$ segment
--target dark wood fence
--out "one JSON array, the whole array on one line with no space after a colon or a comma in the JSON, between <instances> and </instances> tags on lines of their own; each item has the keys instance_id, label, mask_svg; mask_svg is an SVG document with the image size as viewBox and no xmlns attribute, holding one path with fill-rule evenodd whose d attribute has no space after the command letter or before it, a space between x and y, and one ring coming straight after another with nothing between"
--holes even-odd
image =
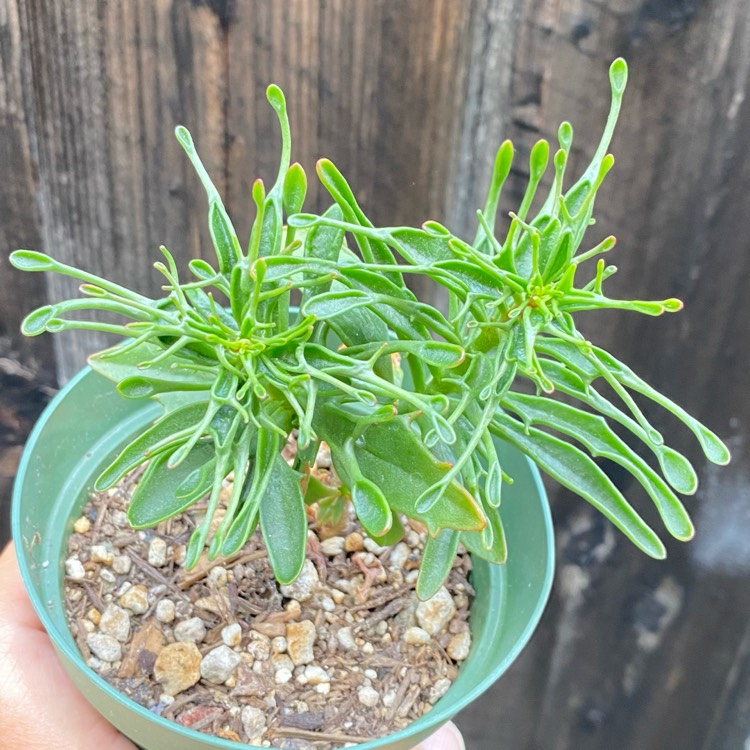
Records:
<instances>
[{"instance_id":1,"label":"dark wood fence","mask_svg":"<svg viewBox=\"0 0 750 750\"><path fill-rule=\"evenodd\" d=\"M255 176L272 176L278 144L273 114L264 99L264 87L273 80L286 90L295 140L294 157L311 169L317 156L328 155L342 168L370 213L389 224L437 218L463 230L472 226L498 141L510 135L524 155L537 137L553 138L560 119L573 120L580 167L602 126L608 101L607 64L618 54L628 58L632 77L613 149L618 161L600 200L599 226L617 235L615 293L684 299L684 313L655 320L611 313L585 321L588 336L610 347L730 441L735 457L727 470L705 468L689 438L679 430L675 445L699 461L702 487L689 504L697 519L698 537L688 546L672 543L664 564L643 557L588 507L557 490L552 491L557 525L558 575L543 625L507 678L460 718L470 750L736 750L750 746L750 457L748 453L750 276L750 97L750 13L745 0L368 0L296 0L289 2L230 0L0 0L0 508L4 508L23 436L52 388L78 370L97 337L20 338L18 322L32 307L72 291L62 280L16 273L7 264L8 251L17 247L39 248L152 292L159 282L149 265L163 242L185 262L207 249L204 195L171 133L176 122L188 125L243 235L251 221L249 187ZM525 177L519 165L506 205L515 205Z\"/></svg>"}]
</instances>

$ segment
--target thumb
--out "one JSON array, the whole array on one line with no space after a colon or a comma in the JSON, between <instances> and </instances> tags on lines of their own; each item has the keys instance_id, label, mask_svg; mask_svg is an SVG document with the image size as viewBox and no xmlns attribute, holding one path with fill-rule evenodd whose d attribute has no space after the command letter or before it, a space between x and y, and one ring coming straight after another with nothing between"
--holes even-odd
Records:
<instances>
[{"instance_id":1,"label":"thumb","mask_svg":"<svg viewBox=\"0 0 750 750\"><path fill-rule=\"evenodd\" d=\"M449 722L444 725L435 733L418 745L414 750L465 750L465 745L464 740L460 731L453 722Z\"/></svg>"}]
</instances>

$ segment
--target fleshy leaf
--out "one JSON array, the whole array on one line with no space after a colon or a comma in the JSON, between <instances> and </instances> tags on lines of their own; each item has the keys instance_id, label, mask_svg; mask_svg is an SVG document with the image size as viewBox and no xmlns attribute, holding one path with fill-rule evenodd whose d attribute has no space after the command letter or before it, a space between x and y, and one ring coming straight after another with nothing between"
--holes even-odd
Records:
<instances>
[{"instance_id":1,"label":"fleshy leaf","mask_svg":"<svg viewBox=\"0 0 750 750\"><path fill-rule=\"evenodd\" d=\"M95 483L95 490L100 491L110 489L129 472L155 455L166 450L174 450L179 444L182 434L198 423L205 412L205 403L192 403L170 412L156 421L154 425L142 432L118 454L117 458L100 474Z\"/></svg>"},{"instance_id":2,"label":"fleshy leaf","mask_svg":"<svg viewBox=\"0 0 750 750\"><path fill-rule=\"evenodd\" d=\"M177 489L192 472L212 461L213 455L212 446L205 444L198 444L179 467L172 469L167 469L168 454L161 454L151 461L135 489L127 512L129 521L134 528L149 528L184 511L210 490L213 476L213 472L205 484L195 486L190 494L177 498Z\"/></svg>"},{"instance_id":3,"label":"fleshy leaf","mask_svg":"<svg viewBox=\"0 0 750 750\"><path fill-rule=\"evenodd\" d=\"M493 431L499 436L518 448L530 458L544 471L557 481L589 502L608 518L643 551L654 558L662 559L667 555L664 546L655 533L629 504L607 476L585 453L557 438L533 427L528 428L503 414L498 414L492 424Z\"/></svg>"},{"instance_id":4,"label":"fleshy leaf","mask_svg":"<svg viewBox=\"0 0 750 750\"><path fill-rule=\"evenodd\" d=\"M449 573L456 557L459 541L459 532L444 528L436 537L429 537L426 541L416 588L417 596L423 601L429 599L435 595L443 584Z\"/></svg>"},{"instance_id":5,"label":"fleshy leaf","mask_svg":"<svg viewBox=\"0 0 750 750\"><path fill-rule=\"evenodd\" d=\"M262 531L272 568L277 579L281 585L291 583L300 574L305 558L307 535L307 519L304 507L304 501L300 484L301 475L288 466L280 454L276 454L263 497L260 503L260 522Z\"/></svg>"}]
</instances>

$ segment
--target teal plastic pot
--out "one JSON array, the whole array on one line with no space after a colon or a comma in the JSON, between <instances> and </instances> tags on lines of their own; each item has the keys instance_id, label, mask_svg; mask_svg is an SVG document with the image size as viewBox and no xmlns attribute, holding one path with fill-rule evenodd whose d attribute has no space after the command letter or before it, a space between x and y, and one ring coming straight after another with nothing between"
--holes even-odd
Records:
<instances>
[{"instance_id":1,"label":"teal plastic pot","mask_svg":"<svg viewBox=\"0 0 750 750\"><path fill-rule=\"evenodd\" d=\"M110 382L86 368L60 392L42 415L30 437L21 460L13 495L12 530L23 578L35 608L73 682L97 710L118 729L146 750L195 750L248 747L193 731L153 714L114 689L85 664L68 629L61 600L66 541L97 476L115 452L134 432L157 417L161 409L154 403L121 399ZM358 745L359 750L409 750L490 687L505 671L527 643L540 618L551 587L554 559L551 520L545 493L537 471L521 454L506 446L499 445L504 469L515 478L514 485L504 488L503 513L511 556L504 567L474 560L473 583L477 593L471 612L473 649L450 690L428 714L396 734Z\"/></svg>"}]
</instances>

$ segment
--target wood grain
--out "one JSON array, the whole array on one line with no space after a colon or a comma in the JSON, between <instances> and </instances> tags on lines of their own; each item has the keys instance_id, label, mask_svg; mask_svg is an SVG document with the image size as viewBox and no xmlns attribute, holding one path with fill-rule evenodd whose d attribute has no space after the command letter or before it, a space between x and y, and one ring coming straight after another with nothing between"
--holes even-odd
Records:
<instances>
[{"instance_id":1,"label":"wood grain","mask_svg":"<svg viewBox=\"0 0 750 750\"><path fill-rule=\"evenodd\" d=\"M295 144L293 157L304 164L311 181L310 208L324 208L325 196L313 183L314 160L324 155L334 159L375 221L394 224L436 218L471 235L498 143L510 135L519 151L502 206L516 208L523 191L529 147L540 137L554 140L560 120L569 119L575 127L573 170L582 170L598 138L608 109L607 65L621 53L630 63L630 84L612 149L618 161L603 190L592 240L614 233L620 242L610 258L621 270L609 283L612 296L682 297L686 311L656 320L613 312L584 320L582 328L731 442L736 458L727 470L705 466L689 436L656 411L649 414L700 467L701 490L687 502L696 515L698 536L690 546L670 543L667 563L646 560L591 509L562 491L553 491L558 535L558 573L550 606L532 643L500 683L459 718L471 750L683 750L734 750L745 745L750 734L750 514L747 375L750 310L750 213L746 207L750 176L746 147L750 126L750 23L745 0L434 0L347 2L343 0L131 0L124 2L5 0L0 5L0 158L8 175L0 186L0 338L24 373L55 363L60 381L66 380L101 341L84 335L24 341L15 333L23 312L72 292L72 284L9 271L4 248L37 247L152 293L161 283L150 266L164 242L181 261L209 253L204 195L171 132L178 121L188 126L243 238L252 223L249 188L258 175L270 184L277 166L278 128L263 93L272 80L286 91ZM9 467L27 424L4 410L5 423L21 425L0 463ZM615 478L650 519L655 520L645 498L615 471Z\"/></svg>"},{"instance_id":2,"label":"wood grain","mask_svg":"<svg viewBox=\"0 0 750 750\"><path fill-rule=\"evenodd\" d=\"M595 235L617 234L618 245L610 260L621 268L609 285L612 296L681 297L687 306L681 314L656 320L622 314L590 317L583 329L592 340L603 342L655 385L685 405L731 443L735 454L731 467L719 470L705 464L691 438L655 410L652 415L677 447L698 461L702 483L698 495L687 502L697 517L697 538L690 546L670 543L667 563L645 559L578 502L555 490L559 569L552 602L530 648L493 692L464 715L462 723L471 747L559 750L612 748L727 750L744 746L750 733L749 629L747 624L750 526L747 441L749 417L746 378L749 310L745 289L749 274L747 193L750 186L750 164L743 154L750 121L747 102L750 26L742 2L662 3L624 0L603 4L536 0L525 4L512 87L511 136L527 148L539 137L553 137L559 120L570 119L575 128L581 169L606 115L606 64L618 53L630 63L630 80L620 125L612 147L617 163L602 192ZM649 510L639 488L624 486L639 508ZM481 725L491 706L495 733L491 740Z\"/></svg>"}]
</instances>

